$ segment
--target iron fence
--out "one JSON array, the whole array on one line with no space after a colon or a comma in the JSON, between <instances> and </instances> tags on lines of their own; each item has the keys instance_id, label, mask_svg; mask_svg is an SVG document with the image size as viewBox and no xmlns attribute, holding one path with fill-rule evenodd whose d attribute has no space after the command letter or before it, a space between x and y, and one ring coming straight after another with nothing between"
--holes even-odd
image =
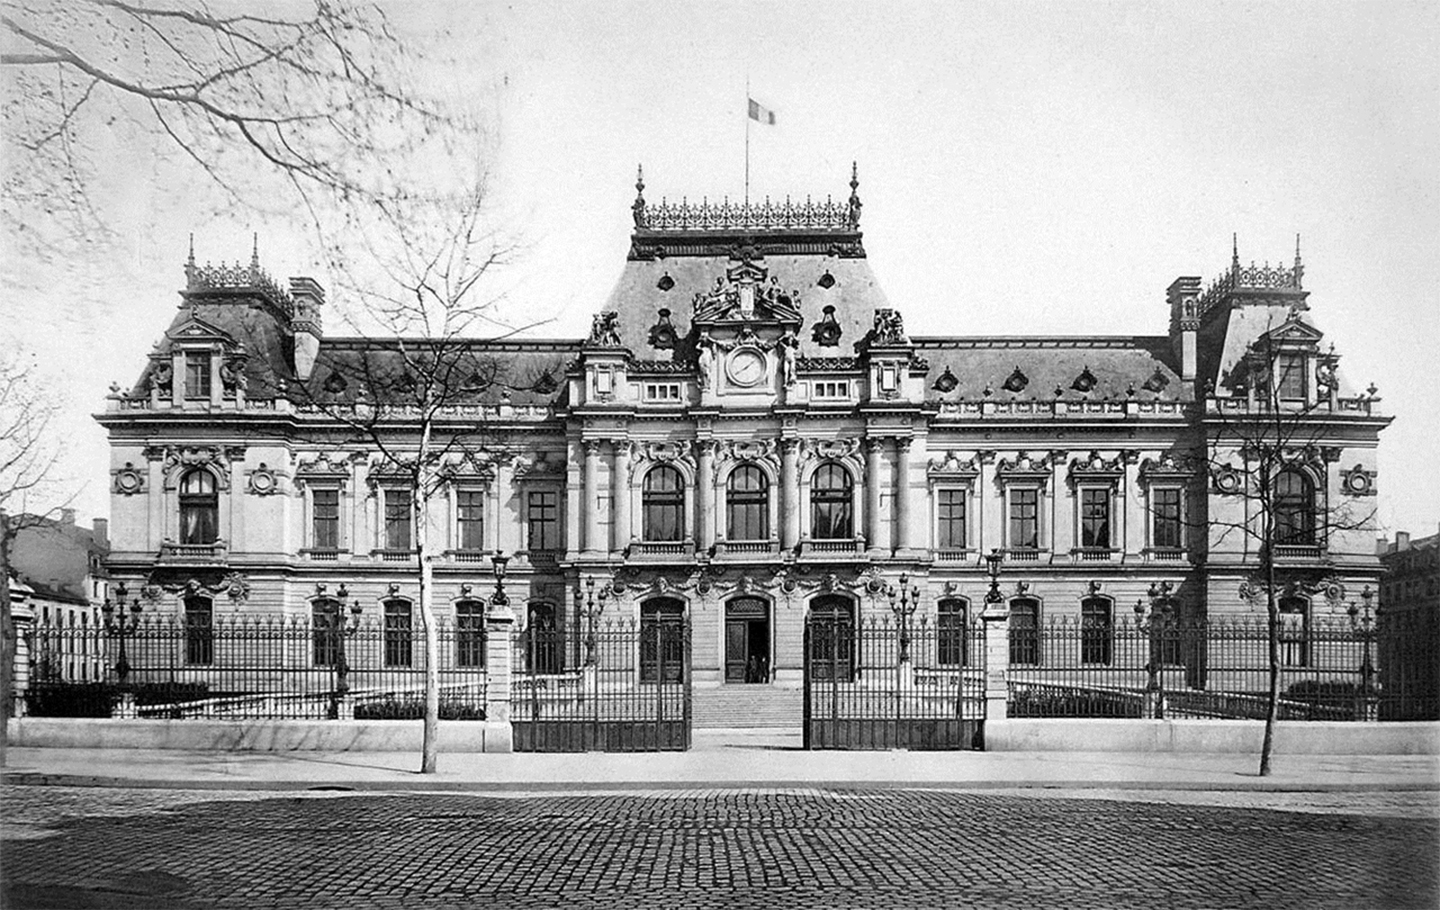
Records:
<instances>
[{"instance_id":1,"label":"iron fence","mask_svg":"<svg viewBox=\"0 0 1440 910\"><path fill-rule=\"evenodd\" d=\"M806 622L804 644L804 743L806 749L959 749L976 747L984 709L985 630L982 623L961 618L940 624L927 618L866 617L860 623L813 616Z\"/></svg>"},{"instance_id":2,"label":"iron fence","mask_svg":"<svg viewBox=\"0 0 1440 910\"><path fill-rule=\"evenodd\" d=\"M689 749L691 740L691 628L685 620L657 619L638 622L627 620L596 622L580 629L531 626L517 635L514 644L511 709L514 748L518 751L574 752L579 751L653 751Z\"/></svg>"},{"instance_id":3,"label":"iron fence","mask_svg":"<svg viewBox=\"0 0 1440 910\"><path fill-rule=\"evenodd\" d=\"M1269 624L1264 617L1185 622L1123 620L1114 624L1059 617L1037 626L1010 627L1009 714L1014 717L1135 717L1255 719L1265 717L1269 687ZM1386 666L1381 659L1435 661L1413 646L1414 631L1407 619L1382 616L1374 622L1359 622L1347 616L1307 618L1283 616L1279 630L1280 686L1279 718L1289 720L1373 720L1435 718L1440 704L1433 685L1421 685L1397 663Z\"/></svg>"},{"instance_id":4,"label":"iron fence","mask_svg":"<svg viewBox=\"0 0 1440 910\"><path fill-rule=\"evenodd\" d=\"M38 716L132 716L177 719L408 719L422 717L427 653L421 628L395 622L316 621L309 617L217 617L202 625L170 617L145 616L131 627L109 630L95 626L51 625L36 627L30 640L30 677L26 695L28 713ZM484 720L487 687L485 633L481 625L438 621L441 718ZM79 655L84 667L96 666L99 678L82 678L73 671Z\"/></svg>"}]
</instances>

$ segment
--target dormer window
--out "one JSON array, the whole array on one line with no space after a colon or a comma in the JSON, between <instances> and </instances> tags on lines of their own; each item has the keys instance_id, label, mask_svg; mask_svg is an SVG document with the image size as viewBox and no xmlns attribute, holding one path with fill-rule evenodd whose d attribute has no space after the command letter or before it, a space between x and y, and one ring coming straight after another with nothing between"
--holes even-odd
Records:
<instances>
[{"instance_id":1,"label":"dormer window","mask_svg":"<svg viewBox=\"0 0 1440 910\"><path fill-rule=\"evenodd\" d=\"M211 394L211 356L209 352L195 351L187 351L184 356L185 364L185 398L190 399L209 399Z\"/></svg>"},{"instance_id":2,"label":"dormer window","mask_svg":"<svg viewBox=\"0 0 1440 910\"><path fill-rule=\"evenodd\" d=\"M1277 391L1280 400L1294 400L1303 401L1308 400L1307 366L1305 354L1298 353L1280 353L1277 358Z\"/></svg>"}]
</instances>

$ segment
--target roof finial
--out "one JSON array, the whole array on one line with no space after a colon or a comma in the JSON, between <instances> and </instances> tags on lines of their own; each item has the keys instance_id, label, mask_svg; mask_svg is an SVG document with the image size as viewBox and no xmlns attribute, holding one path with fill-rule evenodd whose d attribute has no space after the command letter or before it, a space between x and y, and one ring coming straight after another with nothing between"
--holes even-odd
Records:
<instances>
[{"instance_id":1,"label":"roof finial","mask_svg":"<svg viewBox=\"0 0 1440 910\"><path fill-rule=\"evenodd\" d=\"M252 233L252 257L250 265L252 272L258 272L260 265L258 255L258 232Z\"/></svg>"},{"instance_id":2,"label":"roof finial","mask_svg":"<svg viewBox=\"0 0 1440 910\"><path fill-rule=\"evenodd\" d=\"M637 164L637 179L636 183L637 195L632 207L634 222L636 227L644 227L646 222L645 211L646 205L643 195L644 184L643 177L643 164Z\"/></svg>"},{"instance_id":3,"label":"roof finial","mask_svg":"<svg viewBox=\"0 0 1440 910\"><path fill-rule=\"evenodd\" d=\"M1303 267L1301 256L1300 235L1297 231L1296 238L1296 247L1294 265L1294 273L1295 287L1299 289L1302 285Z\"/></svg>"},{"instance_id":4,"label":"roof finial","mask_svg":"<svg viewBox=\"0 0 1440 910\"><path fill-rule=\"evenodd\" d=\"M1238 231L1232 234L1232 270L1238 272L1240 265L1238 254Z\"/></svg>"},{"instance_id":5,"label":"roof finial","mask_svg":"<svg viewBox=\"0 0 1440 910\"><path fill-rule=\"evenodd\" d=\"M195 266L194 236L193 231L189 233L189 248L187 264L191 267Z\"/></svg>"},{"instance_id":6,"label":"roof finial","mask_svg":"<svg viewBox=\"0 0 1440 910\"><path fill-rule=\"evenodd\" d=\"M852 175L849 183L851 194L848 201L848 220L852 226L858 226L862 204L858 196L858 163L852 160Z\"/></svg>"}]
</instances>

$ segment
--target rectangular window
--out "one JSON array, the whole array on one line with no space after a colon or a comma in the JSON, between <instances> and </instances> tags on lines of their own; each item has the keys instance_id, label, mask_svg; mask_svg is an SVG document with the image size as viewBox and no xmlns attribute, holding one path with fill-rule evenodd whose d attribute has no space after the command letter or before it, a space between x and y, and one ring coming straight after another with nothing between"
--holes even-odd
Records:
<instances>
[{"instance_id":1,"label":"rectangular window","mask_svg":"<svg viewBox=\"0 0 1440 910\"><path fill-rule=\"evenodd\" d=\"M339 489L314 489L312 493L313 517L313 530L312 547L316 549L339 549Z\"/></svg>"},{"instance_id":2,"label":"rectangular window","mask_svg":"<svg viewBox=\"0 0 1440 910\"><path fill-rule=\"evenodd\" d=\"M1081 635L1081 663L1086 664L1108 665L1112 663L1113 642L1113 634L1110 602L1096 598L1090 598L1082 601Z\"/></svg>"},{"instance_id":3,"label":"rectangular window","mask_svg":"<svg viewBox=\"0 0 1440 910\"><path fill-rule=\"evenodd\" d=\"M392 550L410 550L412 546L411 541L411 491L403 488L393 488L384 490L385 548Z\"/></svg>"},{"instance_id":4,"label":"rectangular window","mask_svg":"<svg viewBox=\"0 0 1440 910\"><path fill-rule=\"evenodd\" d=\"M966 545L966 490L958 489L942 489L937 491L937 539L938 547L944 549L964 549Z\"/></svg>"},{"instance_id":5,"label":"rectangular window","mask_svg":"<svg viewBox=\"0 0 1440 910\"><path fill-rule=\"evenodd\" d=\"M1108 489L1098 488L1081 488L1081 545L1086 548L1109 549L1111 544L1110 529L1110 497Z\"/></svg>"},{"instance_id":6,"label":"rectangular window","mask_svg":"<svg viewBox=\"0 0 1440 910\"><path fill-rule=\"evenodd\" d=\"M484 495L483 491L459 491L457 495L458 539L458 548L465 550L479 550L484 549L483 523Z\"/></svg>"},{"instance_id":7,"label":"rectangular window","mask_svg":"<svg viewBox=\"0 0 1440 910\"><path fill-rule=\"evenodd\" d=\"M530 551L550 551L561 549L558 508L558 493L553 491L531 491L527 498L528 546Z\"/></svg>"},{"instance_id":8,"label":"rectangular window","mask_svg":"<svg viewBox=\"0 0 1440 910\"><path fill-rule=\"evenodd\" d=\"M486 666L485 657L484 605L478 601L462 601L456 605L456 656L457 666L468 668L481 668Z\"/></svg>"},{"instance_id":9,"label":"rectangular window","mask_svg":"<svg viewBox=\"0 0 1440 910\"><path fill-rule=\"evenodd\" d=\"M1039 602L1029 599L1016 599L1011 601L1008 621L1009 641L1009 663L1017 665L1035 665L1039 663Z\"/></svg>"},{"instance_id":10,"label":"rectangular window","mask_svg":"<svg viewBox=\"0 0 1440 910\"><path fill-rule=\"evenodd\" d=\"M1035 489L1011 489L1010 494L1010 526L1009 547L1013 549L1037 549L1039 545L1039 531L1038 527L1039 509L1039 491Z\"/></svg>"},{"instance_id":11,"label":"rectangular window","mask_svg":"<svg viewBox=\"0 0 1440 910\"><path fill-rule=\"evenodd\" d=\"M678 402L680 398L680 385L676 383L646 383L644 387L644 396L647 401L662 402Z\"/></svg>"},{"instance_id":12,"label":"rectangular window","mask_svg":"<svg viewBox=\"0 0 1440 910\"><path fill-rule=\"evenodd\" d=\"M849 381L818 381L813 384L813 396L817 399L847 399L849 395Z\"/></svg>"},{"instance_id":13,"label":"rectangular window","mask_svg":"<svg viewBox=\"0 0 1440 910\"><path fill-rule=\"evenodd\" d=\"M211 361L210 354L202 352L189 352L184 355L185 365L185 397L189 399L209 399L211 392Z\"/></svg>"},{"instance_id":14,"label":"rectangular window","mask_svg":"<svg viewBox=\"0 0 1440 910\"><path fill-rule=\"evenodd\" d=\"M1308 396L1306 369L1307 358L1302 354L1279 354L1277 360L1278 380L1277 384L1278 396L1281 400L1305 400Z\"/></svg>"},{"instance_id":15,"label":"rectangular window","mask_svg":"<svg viewBox=\"0 0 1440 910\"><path fill-rule=\"evenodd\" d=\"M1152 537L1152 546L1156 548L1180 549L1182 545L1181 528L1181 490L1177 488L1159 488L1152 491L1153 532Z\"/></svg>"}]
</instances>

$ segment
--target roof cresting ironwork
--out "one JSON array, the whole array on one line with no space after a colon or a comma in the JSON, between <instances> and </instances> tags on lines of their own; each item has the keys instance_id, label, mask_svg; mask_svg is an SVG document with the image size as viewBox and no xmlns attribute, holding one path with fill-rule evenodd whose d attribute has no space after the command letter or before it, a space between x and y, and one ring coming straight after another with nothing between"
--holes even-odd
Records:
<instances>
[{"instance_id":1,"label":"roof cresting ironwork","mask_svg":"<svg viewBox=\"0 0 1440 910\"><path fill-rule=\"evenodd\" d=\"M663 198L658 204L648 203L644 197L643 168L637 168L636 197L631 207L636 230L671 233L688 232L715 232L736 230L830 232L854 233L858 231L862 204L858 194L858 167L853 162L849 199L838 203L828 196L821 202L807 196L802 203L787 196L783 201L772 201L768 196L757 202L732 202L726 197L713 204L705 197L698 203L691 203L684 197L676 204Z\"/></svg>"}]
</instances>

